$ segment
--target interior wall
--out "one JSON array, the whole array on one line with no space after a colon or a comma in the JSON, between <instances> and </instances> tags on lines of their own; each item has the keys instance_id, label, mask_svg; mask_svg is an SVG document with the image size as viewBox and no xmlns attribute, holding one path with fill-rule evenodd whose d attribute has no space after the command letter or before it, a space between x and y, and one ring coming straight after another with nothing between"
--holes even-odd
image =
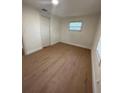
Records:
<instances>
[{"instance_id":1,"label":"interior wall","mask_svg":"<svg viewBox=\"0 0 124 93\"><path fill-rule=\"evenodd\" d=\"M60 36L61 24L60 26L61 22L61 18L58 17L53 15L52 17L51 15L50 22L50 37L51 45L56 44L58 42L60 42Z\"/></svg>"},{"instance_id":2,"label":"interior wall","mask_svg":"<svg viewBox=\"0 0 124 93\"><path fill-rule=\"evenodd\" d=\"M22 12L22 31L23 29L22 33L23 37L24 50L26 55L36 51L42 48L41 36L40 27L40 16L39 12L35 9L27 5L24 5L23 3Z\"/></svg>"},{"instance_id":3,"label":"interior wall","mask_svg":"<svg viewBox=\"0 0 124 93\"><path fill-rule=\"evenodd\" d=\"M48 46L50 44L52 45L58 42L60 42L60 22L61 22L59 17L55 16L52 16L49 18L42 16L38 10L26 4L23 4L22 18L23 24L22 23L23 34L23 38L24 50L26 55L30 54L43 48L44 47ZM48 30L47 28L48 26Z\"/></svg>"},{"instance_id":4,"label":"interior wall","mask_svg":"<svg viewBox=\"0 0 124 93\"><path fill-rule=\"evenodd\" d=\"M61 34L60 34L61 36L60 41L66 43L79 46L82 47L91 49L92 44L94 35L95 35L94 33L96 32L96 28L98 23L98 16L100 15L90 15L88 16L76 17L68 18L64 18L62 19L61 28ZM79 32L73 32L69 31L68 26L69 26L69 22L70 22L72 21L83 21L84 23L85 24L83 29Z\"/></svg>"},{"instance_id":5,"label":"interior wall","mask_svg":"<svg viewBox=\"0 0 124 93\"><path fill-rule=\"evenodd\" d=\"M99 62L99 58L98 60L96 53L97 45L101 36L101 22L100 20L97 28L97 31L95 35L95 37L93 42L92 51L92 55L91 53L92 57L92 76L93 80L92 78L93 84L93 93L101 93L101 67Z\"/></svg>"},{"instance_id":6,"label":"interior wall","mask_svg":"<svg viewBox=\"0 0 124 93\"><path fill-rule=\"evenodd\" d=\"M60 18L56 16L51 16L50 21L50 25L49 27L50 31L49 36L50 44L52 45L58 42L62 42L78 46L91 49L92 44L94 35L95 35L96 29L98 22L99 15L90 15L88 16L77 17L65 18ZM45 24L48 20L40 15L40 12L33 8L27 5L24 5L23 3L23 13L22 17L23 21L22 27L23 31L23 37L24 49L26 54L29 54L43 48L44 43L43 45L43 38L45 38L44 32L41 30L44 26L41 24ZM70 21L82 21L85 23L84 30L83 28L81 32L72 32L68 30L68 26Z\"/></svg>"}]
</instances>

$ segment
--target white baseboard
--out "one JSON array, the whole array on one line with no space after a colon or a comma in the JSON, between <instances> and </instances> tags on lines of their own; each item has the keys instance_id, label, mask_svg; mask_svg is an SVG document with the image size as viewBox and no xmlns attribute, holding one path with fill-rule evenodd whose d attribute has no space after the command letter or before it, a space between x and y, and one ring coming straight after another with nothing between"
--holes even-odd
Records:
<instances>
[{"instance_id":1,"label":"white baseboard","mask_svg":"<svg viewBox=\"0 0 124 93\"><path fill-rule=\"evenodd\" d=\"M91 47L82 45L77 44L68 42L60 41L63 43L64 43L76 46L88 49L91 49Z\"/></svg>"},{"instance_id":2,"label":"white baseboard","mask_svg":"<svg viewBox=\"0 0 124 93\"><path fill-rule=\"evenodd\" d=\"M33 53L42 49L42 47L39 47L39 48L26 52L25 55L28 55Z\"/></svg>"},{"instance_id":3,"label":"white baseboard","mask_svg":"<svg viewBox=\"0 0 124 93\"><path fill-rule=\"evenodd\" d=\"M60 42L58 41L52 43L49 45L54 45Z\"/></svg>"},{"instance_id":4,"label":"white baseboard","mask_svg":"<svg viewBox=\"0 0 124 93\"><path fill-rule=\"evenodd\" d=\"M88 49L92 49L90 47L86 46L73 43L71 43L67 42L61 41L60 42L67 44L76 46ZM33 53L42 49L42 47L39 47L39 48L32 50L31 50L27 52L25 52L25 55L28 55ZM59 42L55 42L49 45L53 45Z\"/></svg>"}]
</instances>

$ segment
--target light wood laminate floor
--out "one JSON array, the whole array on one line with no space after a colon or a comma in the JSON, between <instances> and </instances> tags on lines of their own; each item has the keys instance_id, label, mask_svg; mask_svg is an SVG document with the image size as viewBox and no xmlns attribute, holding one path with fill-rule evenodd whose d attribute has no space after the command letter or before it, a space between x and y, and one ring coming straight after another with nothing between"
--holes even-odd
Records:
<instances>
[{"instance_id":1,"label":"light wood laminate floor","mask_svg":"<svg viewBox=\"0 0 124 93\"><path fill-rule=\"evenodd\" d=\"M92 93L92 84L91 58L91 51L88 49L86 49L70 45L62 43L58 43L54 45L43 49L39 51L27 56L23 56L22 61L22 69L23 81L22 79L23 87L23 93Z\"/></svg>"}]
</instances>

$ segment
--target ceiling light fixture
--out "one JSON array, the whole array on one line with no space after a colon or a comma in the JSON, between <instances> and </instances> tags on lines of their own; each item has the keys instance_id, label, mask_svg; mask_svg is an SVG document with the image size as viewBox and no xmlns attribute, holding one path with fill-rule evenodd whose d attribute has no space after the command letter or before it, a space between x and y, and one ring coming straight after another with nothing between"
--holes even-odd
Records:
<instances>
[{"instance_id":1,"label":"ceiling light fixture","mask_svg":"<svg viewBox=\"0 0 124 93\"><path fill-rule=\"evenodd\" d=\"M54 5L58 5L59 1L57 0L52 0L52 4Z\"/></svg>"}]
</instances>

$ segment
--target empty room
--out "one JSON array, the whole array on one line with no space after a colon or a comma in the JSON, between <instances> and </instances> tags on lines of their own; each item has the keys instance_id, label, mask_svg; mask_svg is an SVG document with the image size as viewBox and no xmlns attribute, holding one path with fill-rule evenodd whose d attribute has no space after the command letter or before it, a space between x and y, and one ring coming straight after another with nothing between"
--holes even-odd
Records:
<instances>
[{"instance_id":1,"label":"empty room","mask_svg":"<svg viewBox=\"0 0 124 93\"><path fill-rule=\"evenodd\" d=\"M101 38L101 0L22 0L22 93L101 93Z\"/></svg>"}]
</instances>

